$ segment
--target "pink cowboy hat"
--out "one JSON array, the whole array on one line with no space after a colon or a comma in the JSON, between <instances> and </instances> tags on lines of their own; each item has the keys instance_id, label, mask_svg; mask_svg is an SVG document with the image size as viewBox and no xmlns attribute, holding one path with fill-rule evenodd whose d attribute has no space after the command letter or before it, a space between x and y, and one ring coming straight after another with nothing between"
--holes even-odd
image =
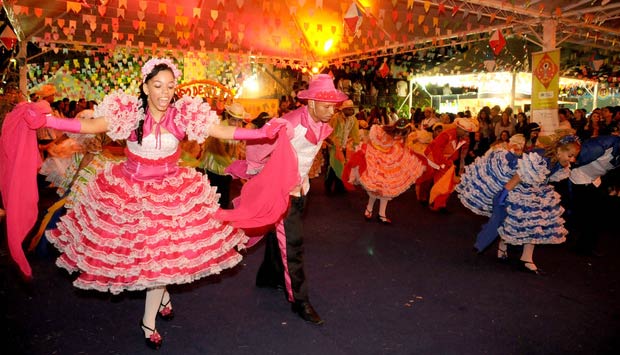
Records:
<instances>
[{"instance_id":1,"label":"pink cowboy hat","mask_svg":"<svg viewBox=\"0 0 620 355\"><path fill-rule=\"evenodd\" d=\"M336 89L334 86L333 80L329 74L320 74L315 76L309 84L309 89L300 91L296 96L300 99L305 99L326 102L330 102L337 103L342 102L348 99L348 96L344 93Z\"/></svg>"}]
</instances>

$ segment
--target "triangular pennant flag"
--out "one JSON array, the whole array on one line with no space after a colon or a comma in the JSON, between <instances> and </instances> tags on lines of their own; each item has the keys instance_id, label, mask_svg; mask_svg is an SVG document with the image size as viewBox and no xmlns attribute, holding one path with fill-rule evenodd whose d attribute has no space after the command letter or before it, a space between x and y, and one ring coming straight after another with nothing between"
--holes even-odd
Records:
<instances>
[{"instance_id":1,"label":"triangular pennant flag","mask_svg":"<svg viewBox=\"0 0 620 355\"><path fill-rule=\"evenodd\" d=\"M81 3L77 2L69 1L67 1L66 6L66 12L73 12L76 14L78 14L81 10Z\"/></svg>"},{"instance_id":2,"label":"triangular pennant flag","mask_svg":"<svg viewBox=\"0 0 620 355\"><path fill-rule=\"evenodd\" d=\"M496 61L494 60L485 60L484 62L484 66L487 72L491 72L494 70L496 63Z\"/></svg>"},{"instance_id":3,"label":"triangular pennant flag","mask_svg":"<svg viewBox=\"0 0 620 355\"><path fill-rule=\"evenodd\" d=\"M492 34L490 39L489 44L493 51L496 56L500 53L505 46L506 45L506 41L503 35L499 29Z\"/></svg>"},{"instance_id":4,"label":"triangular pennant flag","mask_svg":"<svg viewBox=\"0 0 620 355\"><path fill-rule=\"evenodd\" d=\"M440 3L438 9L438 14L441 15L445 13L445 5L444 3Z\"/></svg>"},{"instance_id":5,"label":"triangular pennant flag","mask_svg":"<svg viewBox=\"0 0 620 355\"><path fill-rule=\"evenodd\" d=\"M389 73L390 69L385 60L380 67L378 71L382 78L386 78Z\"/></svg>"},{"instance_id":6,"label":"triangular pennant flag","mask_svg":"<svg viewBox=\"0 0 620 355\"><path fill-rule=\"evenodd\" d=\"M345 22L350 31L354 33L358 31L361 25L362 21L362 12L358 7L356 3L352 3L345 14L344 19Z\"/></svg>"},{"instance_id":7,"label":"triangular pennant flag","mask_svg":"<svg viewBox=\"0 0 620 355\"><path fill-rule=\"evenodd\" d=\"M0 40L5 47L10 50L12 49L17 42L17 36L9 26L6 26L0 35Z\"/></svg>"}]
</instances>

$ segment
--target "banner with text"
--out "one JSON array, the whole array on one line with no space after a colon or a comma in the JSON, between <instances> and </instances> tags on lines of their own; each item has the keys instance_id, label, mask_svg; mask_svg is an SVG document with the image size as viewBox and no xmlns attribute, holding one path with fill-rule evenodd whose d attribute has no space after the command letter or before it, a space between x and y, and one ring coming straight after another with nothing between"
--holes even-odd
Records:
<instances>
[{"instance_id":1,"label":"banner with text","mask_svg":"<svg viewBox=\"0 0 620 355\"><path fill-rule=\"evenodd\" d=\"M532 92L531 96L532 106L532 112L531 121L539 124L542 127L541 134L551 134L559 127L558 112L559 77L560 49L555 49L551 51L532 53Z\"/></svg>"}]
</instances>

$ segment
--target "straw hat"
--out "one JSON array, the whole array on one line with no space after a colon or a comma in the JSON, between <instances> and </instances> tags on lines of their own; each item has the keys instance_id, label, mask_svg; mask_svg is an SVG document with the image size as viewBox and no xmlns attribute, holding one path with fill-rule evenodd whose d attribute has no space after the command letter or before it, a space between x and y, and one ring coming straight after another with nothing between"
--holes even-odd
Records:
<instances>
[{"instance_id":1,"label":"straw hat","mask_svg":"<svg viewBox=\"0 0 620 355\"><path fill-rule=\"evenodd\" d=\"M509 143L512 145L516 145L520 147L522 147L525 145L526 141L526 140L523 134L515 134L509 138Z\"/></svg>"},{"instance_id":2,"label":"straw hat","mask_svg":"<svg viewBox=\"0 0 620 355\"><path fill-rule=\"evenodd\" d=\"M301 91L296 95L300 99L305 99L326 102L338 103L347 100L348 96L335 88L332 77L327 74L320 74L315 76L309 84L309 88Z\"/></svg>"},{"instance_id":3,"label":"straw hat","mask_svg":"<svg viewBox=\"0 0 620 355\"><path fill-rule=\"evenodd\" d=\"M251 118L251 117L250 113L246 112L242 104L238 103L233 103L233 104L225 106L226 112L231 116L234 118L247 120Z\"/></svg>"},{"instance_id":4,"label":"straw hat","mask_svg":"<svg viewBox=\"0 0 620 355\"><path fill-rule=\"evenodd\" d=\"M352 100L348 99L349 100L345 100L340 107L340 109L353 108L355 108L354 104Z\"/></svg>"},{"instance_id":5,"label":"straw hat","mask_svg":"<svg viewBox=\"0 0 620 355\"><path fill-rule=\"evenodd\" d=\"M54 96L57 92L55 86L48 84L44 85L43 85L34 93L40 98L44 98L50 96Z\"/></svg>"},{"instance_id":6,"label":"straw hat","mask_svg":"<svg viewBox=\"0 0 620 355\"><path fill-rule=\"evenodd\" d=\"M468 132L475 132L479 129L479 125L477 120L470 118L458 117L460 118L455 119L454 124L455 122L456 126Z\"/></svg>"}]
</instances>

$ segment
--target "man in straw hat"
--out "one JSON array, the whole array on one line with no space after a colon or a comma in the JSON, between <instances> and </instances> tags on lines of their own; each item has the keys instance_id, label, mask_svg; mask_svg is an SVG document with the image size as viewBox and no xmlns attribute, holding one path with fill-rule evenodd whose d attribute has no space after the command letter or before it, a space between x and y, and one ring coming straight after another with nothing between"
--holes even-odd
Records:
<instances>
[{"instance_id":1,"label":"man in straw hat","mask_svg":"<svg viewBox=\"0 0 620 355\"><path fill-rule=\"evenodd\" d=\"M45 84L40 87L35 93L38 98L38 100L44 100L49 102L50 104L54 102L55 94L56 96L57 91L54 85L49 84Z\"/></svg>"},{"instance_id":2,"label":"man in straw hat","mask_svg":"<svg viewBox=\"0 0 620 355\"><path fill-rule=\"evenodd\" d=\"M39 89L34 92L37 99L37 101L45 102L49 105L53 104L57 91L54 85L48 84L44 84ZM50 143L60 136L61 132L58 132L54 129L46 127L42 127L37 130L37 134L38 144L45 145ZM59 113L52 109L52 114L57 117L61 116Z\"/></svg>"},{"instance_id":3,"label":"man in straw hat","mask_svg":"<svg viewBox=\"0 0 620 355\"><path fill-rule=\"evenodd\" d=\"M329 124L338 104L348 99L347 95L335 88L332 78L326 74L318 74L310 83L308 89L300 91L297 97L302 100L307 100L307 106L303 106L282 116L287 123L289 134L292 134L291 143L297 158L297 166L300 179L298 186L291 192L289 209L280 227L266 235L265 256L257 274L256 283L257 287L285 287L288 299L292 304L292 310L303 319L314 324L320 325L324 322L310 303L308 293L308 287L305 276L303 257L304 252L301 217L304 209L307 194L310 187L308 173L315 156L321 148L322 142L333 132Z\"/></svg>"},{"instance_id":4,"label":"man in straw hat","mask_svg":"<svg viewBox=\"0 0 620 355\"><path fill-rule=\"evenodd\" d=\"M454 160L460 158L462 146L467 146L469 142L469 133L477 131L479 127L476 119L464 118L458 118L454 121L455 127L443 130L437 137L433 139L425 151L428 165L427 171L418 181L416 188L417 199L423 203L428 203L431 210L435 211L446 212L447 200L455 186L455 171Z\"/></svg>"},{"instance_id":5,"label":"man in straw hat","mask_svg":"<svg viewBox=\"0 0 620 355\"><path fill-rule=\"evenodd\" d=\"M207 175L212 186L216 186L218 194L220 194L219 203L222 208L226 209L230 208L230 193L232 177L224 171L239 156L240 142L233 140L221 140L210 136L205 142L203 151L201 155L199 168L203 173ZM221 124L227 126L233 126L242 127L244 120L250 119L250 114L246 112L242 104L236 102L225 106L224 119Z\"/></svg>"},{"instance_id":6,"label":"man in straw hat","mask_svg":"<svg viewBox=\"0 0 620 355\"><path fill-rule=\"evenodd\" d=\"M329 147L329 163L325 183L325 189L328 196L333 192L340 194L346 192L342 179L342 172L347 160L347 152L351 153L360 143L359 126L358 121L355 116L355 109L352 100L346 100L340 107L338 112L334 115L330 123L334 130L327 140Z\"/></svg>"}]
</instances>

